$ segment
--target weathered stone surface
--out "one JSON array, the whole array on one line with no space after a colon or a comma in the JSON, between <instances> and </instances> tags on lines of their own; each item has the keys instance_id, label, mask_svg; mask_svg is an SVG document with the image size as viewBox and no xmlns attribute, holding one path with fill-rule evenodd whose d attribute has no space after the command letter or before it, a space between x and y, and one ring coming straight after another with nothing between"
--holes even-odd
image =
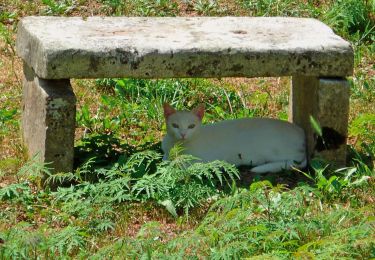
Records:
<instances>
[{"instance_id":1,"label":"weathered stone surface","mask_svg":"<svg viewBox=\"0 0 375 260\"><path fill-rule=\"evenodd\" d=\"M315 77L292 76L292 82L290 94L289 107L289 120L294 123L295 123L303 128L305 132L307 140L307 151L310 158L314 151L315 144L314 131L312 127L309 119L310 115L316 117L317 101L317 88L319 83L319 79Z\"/></svg>"},{"instance_id":2,"label":"weathered stone surface","mask_svg":"<svg viewBox=\"0 0 375 260\"><path fill-rule=\"evenodd\" d=\"M296 76L292 78L292 84L290 104L290 120L295 123L301 126L306 132L308 151L309 156L320 156L335 166L344 166L346 162L346 144L348 124L349 108L349 85L346 79L334 78L321 78ZM315 132L310 121L312 115L322 128L323 136L319 137Z\"/></svg>"},{"instance_id":3,"label":"weathered stone surface","mask_svg":"<svg viewBox=\"0 0 375 260\"><path fill-rule=\"evenodd\" d=\"M314 19L270 17L168 17L160 18L122 17L90 17L86 19L75 17L25 17L19 24L16 49L18 53L40 78L51 79L113 77L162 78L175 77L221 77L240 76L246 77L296 75L313 76L329 76L333 77L351 75L353 70L353 52L349 43L333 33L329 27Z\"/></svg>"},{"instance_id":4,"label":"weathered stone surface","mask_svg":"<svg viewBox=\"0 0 375 260\"><path fill-rule=\"evenodd\" d=\"M346 160L346 154L347 150L346 143L348 131L349 109L349 98L350 94L349 89L350 89L348 81L344 79L334 79L324 78L319 80L319 85L317 93L317 106L316 117L318 118L323 130L323 141L318 137L315 156L321 156L330 162L332 162L337 166L345 166Z\"/></svg>"},{"instance_id":5,"label":"weathered stone surface","mask_svg":"<svg viewBox=\"0 0 375 260\"><path fill-rule=\"evenodd\" d=\"M69 80L47 80L39 79L34 73L30 67L24 64L23 104L22 125L23 139L27 146L30 157L38 153L40 161L50 163L48 167L53 168L53 172L67 172L72 171L73 166L74 146L74 141L76 100L70 84Z\"/></svg>"}]
</instances>

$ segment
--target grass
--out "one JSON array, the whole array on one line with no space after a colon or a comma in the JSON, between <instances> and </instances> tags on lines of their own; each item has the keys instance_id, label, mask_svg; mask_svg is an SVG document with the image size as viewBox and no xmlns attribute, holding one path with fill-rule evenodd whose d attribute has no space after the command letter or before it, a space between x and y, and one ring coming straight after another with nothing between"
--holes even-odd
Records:
<instances>
[{"instance_id":1,"label":"grass","mask_svg":"<svg viewBox=\"0 0 375 260\"><path fill-rule=\"evenodd\" d=\"M183 1L53 0L28 1L4 0L0 4L0 244L0 259L27 258L212 258L216 259L251 258L265 259L314 258L367 259L375 257L374 217L375 186L374 178L375 130L374 1L343 0L339 1L241 0L222 1L200 0ZM192 158L180 155L177 149L173 161L161 162L160 140L165 131L161 103L168 101L178 108L190 108L201 102L205 103L208 111L205 123L231 118L263 116L287 119L289 78L143 80L121 79L73 80L72 84L78 99L74 173L51 175L48 180L63 185L55 191L42 188L42 177L49 174L48 165L41 164L34 158L27 159L20 138L20 124L22 63L13 53L17 21L25 15L53 15L76 16L105 15L130 15L153 16L204 15L299 16L316 18L330 25L337 33L351 42L355 52L355 72L350 79L351 87L349 141L350 157L346 168L338 169L327 167L327 162L314 161L307 172L285 172L277 175L253 176L244 169L237 169L221 162L188 166Z\"/></svg>"}]
</instances>

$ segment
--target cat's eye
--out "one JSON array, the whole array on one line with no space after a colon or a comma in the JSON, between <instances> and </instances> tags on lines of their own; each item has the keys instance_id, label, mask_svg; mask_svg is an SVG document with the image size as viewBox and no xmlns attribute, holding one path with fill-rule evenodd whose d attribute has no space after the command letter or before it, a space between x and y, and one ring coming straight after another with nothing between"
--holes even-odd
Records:
<instances>
[{"instance_id":1,"label":"cat's eye","mask_svg":"<svg viewBox=\"0 0 375 260\"><path fill-rule=\"evenodd\" d=\"M188 126L189 129L193 129L195 126L195 124L192 124Z\"/></svg>"},{"instance_id":2,"label":"cat's eye","mask_svg":"<svg viewBox=\"0 0 375 260\"><path fill-rule=\"evenodd\" d=\"M173 123L172 126L174 128L179 128L178 124Z\"/></svg>"}]
</instances>

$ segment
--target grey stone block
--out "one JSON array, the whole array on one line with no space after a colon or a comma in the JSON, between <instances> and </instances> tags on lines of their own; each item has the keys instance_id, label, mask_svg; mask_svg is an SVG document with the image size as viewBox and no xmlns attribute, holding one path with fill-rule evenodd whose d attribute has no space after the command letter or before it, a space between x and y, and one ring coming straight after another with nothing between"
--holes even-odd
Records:
<instances>
[{"instance_id":1,"label":"grey stone block","mask_svg":"<svg viewBox=\"0 0 375 260\"><path fill-rule=\"evenodd\" d=\"M349 108L350 87L348 81L344 79L335 79L323 78L319 80L319 84L317 96L317 106L316 117L318 118L323 130L323 140L318 137L315 156L321 156L329 162L331 162L337 166L345 166L347 150L346 143L348 132Z\"/></svg>"},{"instance_id":2,"label":"grey stone block","mask_svg":"<svg viewBox=\"0 0 375 260\"><path fill-rule=\"evenodd\" d=\"M73 170L74 143L76 100L69 80L45 80L37 77L30 67L24 64L23 102L22 125L23 140L27 146L30 157L38 154L39 158L42 162L50 163L48 167L53 168L52 172L68 172Z\"/></svg>"},{"instance_id":3,"label":"grey stone block","mask_svg":"<svg viewBox=\"0 0 375 260\"><path fill-rule=\"evenodd\" d=\"M158 78L193 77L244 77L301 75L306 76L333 77L351 75L353 70L353 51L349 43L333 33L329 27L317 20L305 18L263 17L97 17L82 18L78 17L25 17L19 22L16 48L19 56L32 68L39 77L49 79L116 77Z\"/></svg>"},{"instance_id":4,"label":"grey stone block","mask_svg":"<svg viewBox=\"0 0 375 260\"><path fill-rule=\"evenodd\" d=\"M292 78L292 85L290 103L290 120L304 128L306 133L308 150L309 157L322 157L334 166L345 166L346 160L346 146L349 111L349 85L346 79L334 78L323 78L296 76ZM322 137L318 136L314 130L310 121L310 115L319 123L323 133Z\"/></svg>"}]
</instances>

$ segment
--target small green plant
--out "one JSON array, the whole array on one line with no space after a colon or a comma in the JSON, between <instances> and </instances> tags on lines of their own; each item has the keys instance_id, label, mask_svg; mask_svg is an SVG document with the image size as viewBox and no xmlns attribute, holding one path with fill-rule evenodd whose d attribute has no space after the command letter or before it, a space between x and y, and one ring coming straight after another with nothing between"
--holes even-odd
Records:
<instances>
[{"instance_id":1,"label":"small green plant","mask_svg":"<svg viewBox=\"0 0 375 260\"><path fill-rule=\"evenodd\" d=\"M59 232L51 236L46 244L49 246L51 253L57 252L60 255L68 255L79 250L84 248L87 241L86 237L88 236L86 232L77 227L72 226L68 226Z\"/></svg>"},{"instance_id":2,"label":"small green plant","mask_svg":"<svg viewBox=\"0 0 375 260\"><path fill-rule=\"evenodd\" d=\"M11 59L11 69L15 78L19 83L20 81L15 70L15 58L16 54L15 45L15 41L13 37L13 31L15 31L15 28L12 29L10 26L6 26L1 20L0 23L0 39L5 43L4 54L10 55ZM0 117L0 125L1 123L1 115ZM2 87L1 83L0 87ZM0 64L1 66L1 61Z\"/></svg>"},{"instance_id":3,"label":"small green plant","mask_svg":"<svg viewBox=\"0 0 375 260\"><path fill-rule=\"evenodd\" d=\"M120 0L102 0L103 3L111 8L112 13L119 16L119 15L123 15L123 10L125 5L124 1Z\"/></svg>"},{"instance_id":4,"label":"small green plant","mask_svg":"<svg viewBox=\"0 0 375 260\"><path fill-rule=\"evenodd\" d=\"M308 16L315 15L317 11L313 5L306 5L302 3L297 1L285 0L282 1L278 0L262 0L258 1L254 0L241 0L239 1L246 10L250 11L250 14L256 16Z\"/></svg>"},{"instance_id":5,"label":"small green plant","mask_svg":"<svg viewBox=\"0 0 375 260\"><path fill-rule=\"evenodd\" d=\"M134 8L136 11L137 15L144 16L174 16L177 14L178 10L178 6L176 2L175 1L165 0L137 0L133 2Z\"/></svg>"},{"instance_id":6,"label":"small green plant","mask_svg":"<svg viewBox=\"0 0 375 260\"><path fill-rule=\"evenodd\" d=\"M340 0L338 1L334 1L327 11L323 17L323 19L339 33L347 37L353 35L357 40L357 44L361 42L366 41L373 39L375 31L375 23L374 18L370 16L374 8L371 4L366 1L346 0Z\"/></svg>"},{"instance_id":7,"label":"small green plant","mask_svg":"<svg viewBox=\"0 0 375 260\"><path fill-rule=\"evenodd\" d=\"M0 22L1 24L5 24L5 23L13 21L16 17L17 19L17 12L14 11L12 12L4 10L1 10L0 17Z\"/></svg>"},{"instance_id":8,"label":"small green plant","mask_svg":"<svg viewBox=\"0 0 375 260\"><path fill-rule=\"evenodd\" d=\"M101 0L105 5L111 8L111 13L118 16L120 15L143 16L176 16L178 13L178 5L176 1L164 0L155 0L157 1L145 0L124 1L118 0Z\"/></svg>"},{"instance_id":9,"label":"small green plant","mask_svg":"<svg viewBox=\"0 0 375 260\"><path fill-rule=\"evenodd\" d=\"M11 130L11 125L18 125L18 122L15 117L18 111L16 110L18 109L1 109L0 107L0 133L1 135L5 135L7 133Z\"/></svg>"},{"instance_id":10,"label":"small green plant","mask_svg":"<svg viewBox=\"0 0 375 260\"><path fill-rule=\"evenodd\" d=\"M357 138L361 136L363 140L370 140L374 137L375 125L375 114L361 114L356 118L352 121L349 127L349 135Z\"/></svg>"},{"instance_id":11,"label":"small green plant","mask_svg":"<svg viewBox=\"0 0 375 260\"><path fill-rule=\"evenodd\" d=\"M197 0L194 4L194 10L195 10L200 14L207 15L212 14L210 15L220 13L220 8L216 0Z\"/></svg>"},{"instance_id":12,"label":"small green plant","mask_svg":"<svg viewBox=\"0 0 375 260\"><path fill-rule=\"evenodd\" d=\"M319 192L319 197L326 200L331 201L338 198L343 198L345 195L344 190L350 189L358 187L362 185L366 185L371 177L370 175L363 175L358 170L358 168L354 167L347 167L338 169L332 172L329 171L329 165L320 160L316 159L312 160L310 164L313 170L313 175L305 172L299 171L309 179L314 182Z\"/></svg>"},{"instance_id":13,"label":"small green plant","mask_svg":"<svg viewBox=\"0 0 375 260\"><path fill-rule=\"evenodd\" d=\"M70 0L42 0L42 3L47 6L45 13L51 15L58 15L67 14L72 11L75 7L74 1Z\"/></svg>"},{"instance_id":14,"label":"small green plant","mask_svg":"<svg viewBox=\"0 0 375 260\"><path fill-rule=\"evenodd\" d=\"M10 49L10 53L14 55L16 54L14 47L15 45L14 39L13 39L11 30L1 22L0 23L0 36L5 43L6 43L6 46L9 52Z\"/></svg>"},{"instance_id":15,"label":"small green plant","mask_svg":"<svg viewBox=\"0 0 375 260\"><path fill-rule=\"evenodd\" d=\"M133 192L139 197L149 199L154 199L167 208L170 213L175 216L178 209L183 209L186 215L189 215L189 210L203 203L208 199L220 194L217 189L218 185L225 185L229 187L235 179L239 177L239 174L235 167L224 162L216 161L209 163L192 163L198 159L185 155L179 155L169 162L162 162L155 173L150 175L145 175L137 181L133 187Z\"/></svg>"},{"instance_id":16,"label":"small green plant","mask_svg":"<svg viewBox=\"0 0 375 260\"><path fill-rule=\"evenodd\" d=\"M22 200L26 197L29 197L31 191L29 186L27 182L24 182L20 183L16 183L9 185L5 187L0 190L0 200ZM27 194L26 196L24 195Z\"/></svg>"},{"instance_id":17,"label":"small green plant","mask_svg":"<svg viewBox=\"0 0 375 260\"><path fill-rule=\"evenodd\" d=\"M46 177L51 175L50 169L48 167L49 163L44 163L40 162L40 156L41 155L37 154L36 155L27 162L26 162L24 166L21 167L17 174L17 178L28 179L32 181L37 184L38 188L41 189L44 184L42 182Z\"/></svg>"}]
</instances>

